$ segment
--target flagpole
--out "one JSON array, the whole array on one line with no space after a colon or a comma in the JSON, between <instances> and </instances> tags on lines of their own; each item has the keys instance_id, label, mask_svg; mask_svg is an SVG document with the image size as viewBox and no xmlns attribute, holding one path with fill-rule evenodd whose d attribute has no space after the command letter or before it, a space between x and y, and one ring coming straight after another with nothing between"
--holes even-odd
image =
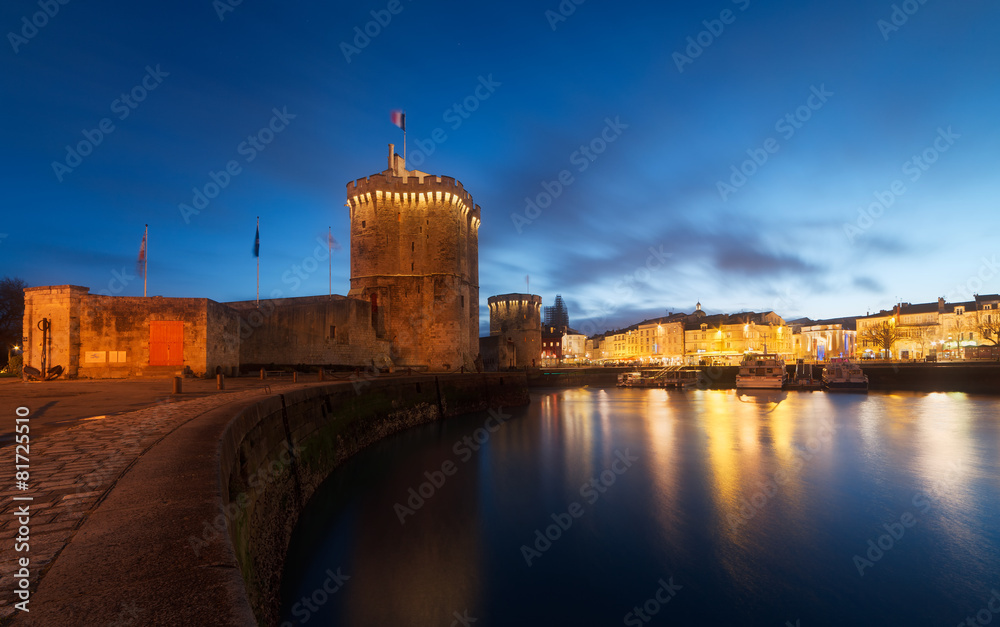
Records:
<instances>
[{"instance_id":1,"label":"flagpole","mask_svg":"<svg viewBox=\"0 0 1000 627\"><path fill-rule=\"evenodd\" d=\"M332 301L332 227L328 227L328 249L329 271L329 297Z\"/></svg>"},{"instance_id":2,"label":"flagpole","mask_svg":"<svg viewBox=\"0 0 1000 627\"><path fill-rule=\"evenodd\" d=\"M148 271L148 223L145 226L144 238L145 254L143 262L144 286L144 297L148 296L147 295Z\"/></svg>"},{"instance_id":3,"label":"flagpole","mask_svg":"<svg viewBox=\"0 0 1000 627\"><path fill-rule=\"evenodd\" d=\"M406 113L404 109L402 120L403 120L404 142L404 165L406 161Z\"/></svg>"},{"instance_id":4,"label":"flagpole","mask_svg":"<svg viewBox=\"0 0 1000 627\"><path fill-rule=\"evenodd\" d=\"M257 251L257 262L256 281L257 285L256 290L256 305L258 309L259 307L259 248L258 246ZM259 242L259 215L257 218L257 236Z\"/></svg>"}]
</instances>

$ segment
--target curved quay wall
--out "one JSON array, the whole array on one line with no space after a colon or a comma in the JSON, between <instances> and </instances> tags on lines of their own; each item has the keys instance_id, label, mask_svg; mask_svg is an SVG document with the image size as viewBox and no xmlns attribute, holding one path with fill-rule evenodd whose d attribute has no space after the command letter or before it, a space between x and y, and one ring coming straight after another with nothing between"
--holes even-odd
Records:
<instances>
[{"instance_id":1,"label":"curved quay wall","mask_svg":"<svg viewBox=\"0 0 1000 627\"><path fill-rule=\"evenodd\" d=\"M529 401L524 373L493 373L489 374L446 375L367 381L303 389L273 396L241 410L226 427L220 445L219 477L231 543L246 587L247 599L260 625L278 625L280 584L286 551L301 510L325 478L341 463L368 445L404 429L447 417L494 408L526 405Z\"/></svg>"}]
</instances>

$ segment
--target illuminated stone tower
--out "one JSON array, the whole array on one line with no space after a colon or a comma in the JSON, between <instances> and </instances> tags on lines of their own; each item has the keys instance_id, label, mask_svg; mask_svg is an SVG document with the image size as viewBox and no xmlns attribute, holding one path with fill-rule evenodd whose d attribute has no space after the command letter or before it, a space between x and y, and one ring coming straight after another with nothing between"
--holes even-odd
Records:
<instances>
[{"instance_id":1,"label":"illuminated stone tower","mask_svg":"<svg viewBox=\"0 0 1000 627\"><path fill-rule=\"evenodd\" d=\"M391 342L391 358L397 367L426 367L434 371L473 369L478 350L479 311L478 238L481 210L461 184L453 178L406 170L405 163L389 144L389 169L347 184L351 229L351 284L349 296L369 301L376 335Z\"/></svg>"},{"instance_id":2,"label":"illuminated stone tower","mask_svg":"<svg viewBox=\"0 0 1000 627\"><path fill-rule=\"evenodd\" d=\"M514 348L513 363L501 363L499 367L536 367L540 365L541 342L541 296L515 293L488 297L488 304L490 315L490 335L500 335L508 347Z\"/></svg>"}]
</instances>

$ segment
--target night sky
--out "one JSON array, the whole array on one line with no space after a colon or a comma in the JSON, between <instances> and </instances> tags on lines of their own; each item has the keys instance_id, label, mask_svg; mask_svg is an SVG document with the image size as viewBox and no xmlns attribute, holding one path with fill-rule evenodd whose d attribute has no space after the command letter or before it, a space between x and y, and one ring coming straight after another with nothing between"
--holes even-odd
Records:
<instances>
[{"instance_id":1,"label":"night sky","mask_svg":"<svg viewBox=\"0 0 1000 627\"><path fill-rule=\"evenodd\" d=\"M390 109L407 110L408 166L459 179L483 208L480 241L481 315L488 324L487 296L530 289L550 305L562 293L573 325L590 333L701 304L710 312L774 310L786 318L861 315L903 301L959 300L999 291L1000 95L1000 6L987 0L882 2L793 3L758 0L620 3L563 1L478 3L403 0L342 3L215 2L165 3L51 2L49 18L36 1L10 0L0 10L6 48L1 51L3 219L0 225L0 275L21 277L31 285L75 284L113 295L142 295L134 267L145 224L149 224L149 294L228 301L254 298L256 268L252 250L256 215L261 219L261 296L327 294L326 228L343 247L333 256L333 292L349 290L347 182L385 169L388 142L402 150L402 133L390 123ZM193 190L212 192L220 191L205 204Z\"/></svg>"}]
</instances>

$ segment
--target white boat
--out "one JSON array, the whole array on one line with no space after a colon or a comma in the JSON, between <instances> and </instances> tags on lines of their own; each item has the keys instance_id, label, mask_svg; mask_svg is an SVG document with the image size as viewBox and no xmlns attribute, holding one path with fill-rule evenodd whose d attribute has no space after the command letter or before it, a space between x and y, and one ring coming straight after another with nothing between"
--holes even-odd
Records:
<instances>
[{"instance_id":1,"label":"white boat","mask_svg":"<svg viewBox=\"0 0 1000 627\"><path fill-rule=\"evenodd\" d=\"M741 363L736 379L736 389L780 389L784 386L787 377L784 360L775 354L762 353L764 354L749 354L745 356Z\"/></svg>"},{"instance_id":2,"label":"white boat","mask_svg":"<svg viewBox=\"0 0 1000 627\"><path fill-rule=\"evenodd\" d=\"M868 377L863 372L860 366L845 358L833 358L826 366L822 375L824 387L829 391L867 391L869 384Z\"/></svg>"}]
</instances>

